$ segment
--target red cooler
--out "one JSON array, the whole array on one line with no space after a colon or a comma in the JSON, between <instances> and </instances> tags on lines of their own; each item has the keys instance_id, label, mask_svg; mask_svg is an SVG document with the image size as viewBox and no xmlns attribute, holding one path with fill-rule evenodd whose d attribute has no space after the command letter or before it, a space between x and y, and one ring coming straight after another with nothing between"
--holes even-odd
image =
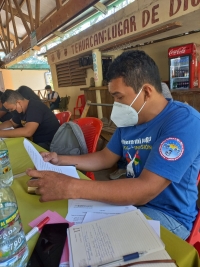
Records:
<instances>
[{"instance_id":1,"label":"red cooler","mask_svg":"<svg viewBox=\"0 0 200 267\"><path fill-rule=\"evenodd\" d=\"M189 43L191 44L180 45L182 46L173 47L169 48L168 52L169 62L169 75L170 89L185 89L200 88L200 45L193 43Z\"/></svg>"}]
</instances>

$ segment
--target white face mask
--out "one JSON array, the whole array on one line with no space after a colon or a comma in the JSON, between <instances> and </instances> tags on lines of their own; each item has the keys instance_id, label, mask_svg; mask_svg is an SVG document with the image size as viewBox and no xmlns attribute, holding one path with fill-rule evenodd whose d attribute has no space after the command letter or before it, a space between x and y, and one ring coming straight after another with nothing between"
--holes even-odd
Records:
<instances>
[{"instance_id":1,"label":"white face mask","mask_svg":"<svg viewBox=\"0 0 200 267\"><path fill-rule=\"evenodd\" d=\"M131 107L132 105L136 100L139 96L142 91L143 88L141 88L139 92L135 98L129 106L125 104L122 104L118 102L114 102L112 111L111 116L111 120L115 123L117 127L127 127L136 125L138 122L138 115L143 108L146 103L146 100L138 112L133 108Z\"/></svg>"}]
</instances>

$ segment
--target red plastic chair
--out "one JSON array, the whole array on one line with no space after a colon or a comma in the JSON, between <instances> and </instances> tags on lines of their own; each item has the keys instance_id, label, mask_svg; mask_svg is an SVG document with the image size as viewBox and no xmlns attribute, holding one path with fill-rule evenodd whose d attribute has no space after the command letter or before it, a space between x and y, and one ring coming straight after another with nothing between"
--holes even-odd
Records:
<instances>
[{"instance_id":1,"label":"red plastic chair","mask_svg":"<svg viewBox=\"0 0 200 267\"><path fill-rule=\"evenodd\" d=\"M69 111L64 111L56 114L55 115L57 118L61 126L63 123L64 123L69 121L71 116L71 112Z\"/></svg>"},{"instance_id":2,"label":"red plastic chair","mask_svg":"<svg viewBox=\"0 0 200 267\"><path fill-rule=\"evenodd\" d=\"M200 210L199 210L196 218L194 222L192 230L189 237L188 237L186 241L190 244L195 247L199 254L200 257ZM200 181L200 172L197 179L197 186Z\"/></svg>"},{"instance_id":3,"label":"red plastic chair","mask_svg":"<svg viewBox=\"0 0 200 267\"><path fill-rule=\"evenodd\" d=\"M75 114L76 110L78 110L80 114L80 117L82 113L85 106L86 101L85 100L85 95L83 94L84 95L79 95L77 99L76 106L74 108L74 117L75 119Z\"/></svg>"},{"instance_id":4,"label":"red plastic chair","mask_svg":"<svg viewBox=\"0 0 200 267\"><path fill-rule=\"evenodd\" d=\"M91 117L85 117L87 118L82 118L74 120L74 122L78 124L82 130L82 131L84 135L88 151L88 153L92 153L96 151L97 145L98 140L103 126L103 124L101 120L97 118ZM86 174L90 179L95 180L95 177L93 172L87 172Z\"/></svg>"}]
</instances>

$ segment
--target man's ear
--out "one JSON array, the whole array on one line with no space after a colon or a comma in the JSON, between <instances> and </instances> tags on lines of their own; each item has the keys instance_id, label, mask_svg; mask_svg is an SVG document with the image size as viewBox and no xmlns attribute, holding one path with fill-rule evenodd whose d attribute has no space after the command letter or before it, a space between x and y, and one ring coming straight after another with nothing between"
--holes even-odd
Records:
<instances>
[{"instance_id":1,"label":"man's ear","mask_svg":"<svg viewBox=\"0 0 200 267\"><path fill-rule=\"evenodd\" d=\"M149 84L145 84L143 85L144 97L145 102L146 101L151 97L153 90L152 86Z\"/></svg>"}]
</instances>

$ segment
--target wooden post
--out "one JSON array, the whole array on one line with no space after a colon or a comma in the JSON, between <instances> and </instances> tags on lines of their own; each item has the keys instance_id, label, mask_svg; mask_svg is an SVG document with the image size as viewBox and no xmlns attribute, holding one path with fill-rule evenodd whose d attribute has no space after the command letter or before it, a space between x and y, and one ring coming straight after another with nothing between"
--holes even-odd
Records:
<instances>
[{"instance_id":1,"label":"wooden post","mask_svg":"<svg viewBox=\"0 0 200 267\"><path fill-rule=\"evenodd\" d=\"M88 105L92 102L89 100L87 100L85 106L81 115L81 118L85 118L87 115L90 105Z\"/></svg>"},{"instance_id":2,"label":"wooden post","mask_svg":"<svg viewBox=\"0 0 200 267\"><path fill-rule=\"evenodd\" d=\"M93 63L94 77L95 83L95 87L102 86L103 77L102 72L102 68L101 51L100 53L99 49L95 49L92 51ZM103 118L102 108L101 106L97 106L97 110L98 118L101 119ZM96 90L96 101L97 103L101 103L101 97L100 90Z\"/></svg>"}]
</instances>

